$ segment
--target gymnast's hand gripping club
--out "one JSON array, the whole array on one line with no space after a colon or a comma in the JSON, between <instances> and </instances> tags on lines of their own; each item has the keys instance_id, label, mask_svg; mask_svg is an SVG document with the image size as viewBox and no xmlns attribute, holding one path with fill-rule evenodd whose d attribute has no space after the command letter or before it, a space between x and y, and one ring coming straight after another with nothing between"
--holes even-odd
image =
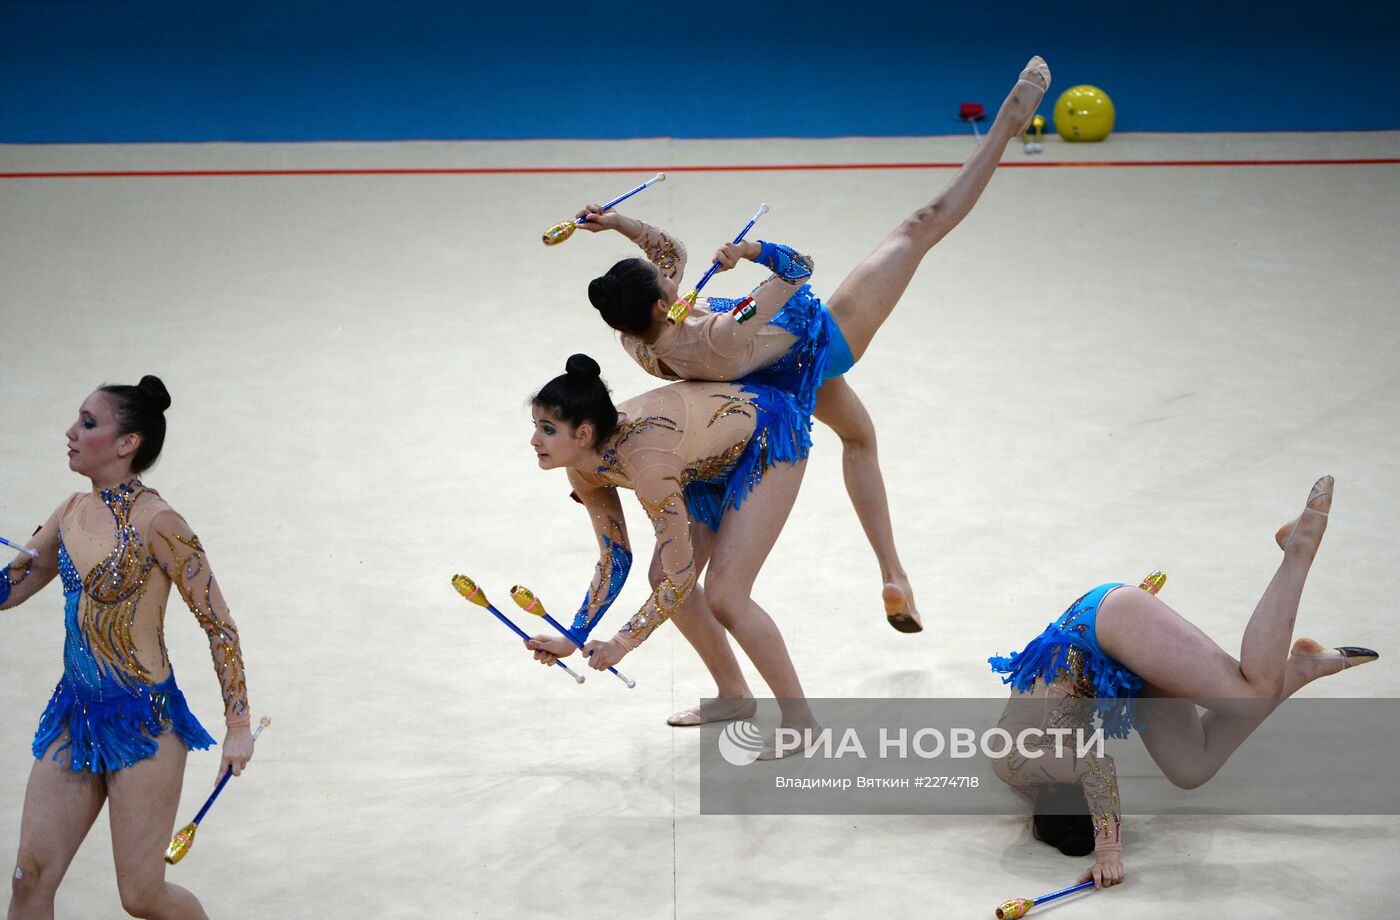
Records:
<instances>
[{"instance_id":1,"label":"gymnast's hand gripping club","mask_svg":"<svg viewBox=\"0 0 1400 920\"><path fill-rule=\"evenodd\" d=\"M191 823L187 825L173 836L168 846L164 857L167 864L174 865L181 861L193 846L199 825L233 775L231 766L223 775L217 784L215 789ZM251 737L255 743L263 730L270 725L270 717L263 716Z\"/></svg>"},{"instance_id":2,"label":"gymnast's hand gripping club","mask_svg":"<svg viewBox=\"0 0 1400 920\"><path fill-rule=\"evenodd\" d=\"M542 604L530 589L517 585L512 588L510 593L513 599L522 610L533 615L541 617L581 650L585 650L581 641L570 631L548 614ZM636 682L620 672L614 666L606 669L614 674L630 689L635 688Z\"/></svg>"},{"instance_id":3,"label":"gymnast's hand gripping club","mask_svg":"<svg viewBox=\"0 0 1400 920\"><path fill-rule=\"evenodd\" d=\"M717 259L702 277L694 289L672 305L667 314L667 321L672 325L678 324L685 319L694 307L700 291L720 268ZM732 241L734 245L742 242L749 231L768 210L767 203L761 205L757 212Z\"/></svg>"},{"instance_id":4,"label":"gymnast's hand gripping club","mask_svg":"<svg viewBox=\"0 0 1400 920\"><path fill-rule=\"evenodd\" d=\"M39 553L31 548L12 542L0 536L0 545L8 546L33 558L38 558Z\"/></svg>"},{"instance_id":5,"label":"gymnast's hand gripping club","mask_svg":"<svg viewBox=\"0 0 1400 920\"><path fill-rule=\"evenodd\" d=\"M466 576L459 574L453 576L452 583L455 589L467 600L489 611L527 643L532 638L490 604L486 597L473 580ZM555 664L564 669L577 683L582 684L585 680L584 676L576 672L561 660L556 660Z\"/></svg>"},{"instance_id":6,"label":"gymnast's hand gripping club","mask_svg":"<svg viewBox=\"0 0 1400 920\"><path fill-rule=\"evenodd\" d=\"M542 236L543 243L547 246L552 246L561 243L570 237L581 223L587 222L590 218L586 215L580 218L559 223L549 228ZM602 206L603 211L609 210L625 200L639 193L655 183L664 181L666 177L664 173L657 173L654 177L624 194Z\"/></svg>"},{"instance_id":7,"label":"gymnast's hand gripping club","mask_svg":"<svg viewBox=\"0 0 1400 920\"><path fill-rule=\"evenodd\" d=\"M1094 881L1090 880L1059 891L1029 899L1023 898L1017 898L1006 901L995 910L995 916L1000 920L1018 920L1028 914L1033 907L1083 890L1093 889L1095 885Z\"/></svg>"}]
</instances>

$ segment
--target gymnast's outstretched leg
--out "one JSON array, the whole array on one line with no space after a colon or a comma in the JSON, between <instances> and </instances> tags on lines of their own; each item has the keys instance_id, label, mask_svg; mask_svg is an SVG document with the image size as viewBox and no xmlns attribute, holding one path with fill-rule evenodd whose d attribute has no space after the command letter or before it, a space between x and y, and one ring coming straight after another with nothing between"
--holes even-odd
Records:
<instances>
[{"instance_id":1,"label":"gymnast's outstretched leg","mask_svg":"<svg viewBox=\"0 0 1400 920\"><path fill-rule=\"evenodd\" d=\"M1006 145L1021 133L1051 83L1047 63L1037 56L1031 59L999 111L984 141L936 197L908 218L853 270L825 303L847 341L855 360L859 360L907 287L923 257L969 213L998 166Z\"/></svg>"},{"instance_id":2,"label":"gymnast's outstretched leg","mask_svg":"<svg viewBox=\"0 0 1400 920\"><path fill-rule=\"evenodd\" d=\"M843 449L843 471L846 488L853 507L877 559L883 583L882 597L889 623L901 632L917 632L923 629L909 579L896 550L886 491L878 457L875 426L860 399L842 376L827 380L818 391L814 416L833 430L841 438Z\"/></svg>"},{"instance_id":3,"label":"gymnast's outstretched leg","mask_svg":"<svg viewBox=\"0 0 1400 920\"><path fill-rule=\"evenodd\" d=\"M1097 624L1098 640L1105 653L1171 698L1202 700L1208 706L1245 718L1262 718L1284 694L1292 634L1303 587L1326 527L1333 484L1331 477L1323 477L1314 485L1301 516L1289 526L1283 560L1245 628L1238 660L1226 653L1204 633L1153 595L1139 591L1114 590L1100 605Z\"/></svg>"},{"instance_id":4,"label":"gymnast's outstretched leg","mask_svg":"<svg viewBox=\"0 0 1400 920\"><path fill-rule=\"evenodd\" d=\"M1142 696L1149 698L1147 723L1141 733L1146 748L1167 779L1179 788L1190 789L1199 787L1214 776L1239 746L1263 723L1265 716L1254 718L1234 715L1214 709L1201 713L1195 701L1171 698L1155 686L1146 685ZM1326 649L1311 638L1299 638L1293 645L1286 666L1282 696L1274 702L1275 706L1312 681L1374 659L1371 655L1348 657L1347 651L1370 651L1357 649Z\"/></svg>"}]
</instances>

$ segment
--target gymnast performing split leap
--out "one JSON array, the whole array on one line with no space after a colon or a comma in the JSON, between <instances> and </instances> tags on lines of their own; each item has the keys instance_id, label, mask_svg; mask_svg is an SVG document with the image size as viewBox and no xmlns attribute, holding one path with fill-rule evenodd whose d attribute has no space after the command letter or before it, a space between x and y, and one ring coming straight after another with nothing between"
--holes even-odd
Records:
<instances>
[{"instance_id":1,"label":"gymnast performing split leap","mask_svg":"<svg viewBox=\"0 0 1400 920\"><path fill-rule=\"evenodd\" d=\"M134 917L199 918L207 916L193 893L165 881L164 854L175 822L187 752L215 743L191 712L176 682L163 639L164 611L173 583L208 636L222 692L227 730L219 772L241 773L254 752L238 630L229 614L200 541L180 515L137 477L157 460L163 444L170 396L160 379L146 375L137 386L103 386L86 398L67 436L70 469L90 479L91 491L71 495L30 539L25 552L0 571L0 610L19 605L59 575L65 596L64 672L42 717L33 744L34 761L25 797L8 919L53 918L55 892L105 801L108 806L121 905Z\"/></svg>"},{"instance_id":2,"label":"gymnast performing split leap","mask_svg":"<svg viewBox=\"0 0 1400 920\"><path fill-rule=\"evenodd\" d=\"M1375 651L1356 647L1326 649L1312 639L1300 638L1290 646L1302 590L1325 530L1332 499L1333 478L1324 476L1314 485L1301 515L1278 530L1275 538L1285 556L1245 627L1238 661L1149 590L1126 589L1118 583L1100 585L1083 596L1020 653L988 659L1014 691L999 725L1015 738L1023 729L1092 728L1096 717L1107 737L1126 737L1136 726L1151 757L1172 784L1191 790L1208 781L1278 704L1313 680L1378 659ZM1042 733L1038 756L1030 759L1015 750L993 761L998 777L1036 803L1036 836L1069 855L1086 855L1092 846L1097 861L1081 879L1103 888L1123 881L1121 814L1114 763L1110 756L1076 758L1071 744L1056 755L1053 739ZM1135 719L1134 699L1151 698L1146 720Z\"/></svg>"},{"instance_id":3,"label":"gymnast performing split leap","mask_svg":"<svg viewBox=\"0 0 1400 920\"><path fill-rule=\"evenodd\" d=\"M863 353L873 333L906 286L920 258L971 211L997 167L1006 145L1021 133L1050 84L1050 71L1042 59L1034 56L1024 69L983 142L936 198L886 241L883 247L839 287L824 306L804 283L787 301L741 325L729 313L739 301L714 298L676 325L667 320L686 266L686 250L680 241L650 224L592 204L579 212L577 226L590 232L615 231L637 244L647 257L622 260L588 286L589 299L608 325L622 333L621 345L648 373L666 380L753 381L793 393L803 411L831 427L842 440L844 480L851 501L878 561L883 585L882 599L889 624L904 633L922 630L908 575L897 553L884 483L878 459L875 428L862 402L843 376ZM720 271L731 269L741 257L773 267L763 243L746 241L723 246L714 257Z\"/></svg>"}]
</instances>

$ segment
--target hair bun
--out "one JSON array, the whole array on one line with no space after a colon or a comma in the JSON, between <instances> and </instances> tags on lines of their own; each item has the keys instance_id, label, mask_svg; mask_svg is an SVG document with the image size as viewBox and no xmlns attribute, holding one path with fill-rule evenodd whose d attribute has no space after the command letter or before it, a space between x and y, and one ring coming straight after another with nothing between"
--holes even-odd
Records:
<instances>
[{"instance_id":1,"label":"hair bun","mask_svg":"<svg viewBox=\"0 0 1400 920\"><path fill-rule=\"evenodd\" d=\"M588 289L588 297L593 306L605 315L616 307L618 299L618 286L616 280L609 275L604 275L591 280Z\"/></svg>"},{"instance_id":2,"label":"hair bun","mask_svg":"<svg viewBox=\"0 0 1400 920\"><path fill-rule=\"evenodd\" d=\"M599 380L601 369L597 362L588 355L579 353L573 355L567 360L565 371L569 376L578 378L587 381Z\"/></svg>"},{"instance_id":3,"label":"hair bun","mask_svg":"<svg viewBox=\"0 0 1400 920\"><path fill-rule=\"evenodd\" d=\"M164 412L171 404L171 398L165 386L158 376L151 375L144 375L137 386L145 398L160 412Z\"/></svg>"}]
</instances>

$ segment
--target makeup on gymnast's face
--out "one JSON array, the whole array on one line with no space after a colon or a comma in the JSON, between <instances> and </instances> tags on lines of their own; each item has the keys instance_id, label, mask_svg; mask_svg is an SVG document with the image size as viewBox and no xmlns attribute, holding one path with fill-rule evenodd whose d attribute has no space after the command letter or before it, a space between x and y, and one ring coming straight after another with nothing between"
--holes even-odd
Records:
<instances>
[{"instance_id":1,"label":"makeup on gymnast's face","mask_svg":"<svg viewBox=\"0 0 1400 920\"><path fill-rule=\"evenodd\" d=\"M539 466L543 469L553 469L569 465L578 455L582 448L575 427L554 417L545 409L535 406L531 408L534 425L530 444L536 453Z\"/></svg>"},{"instance_id":2,"label":"makeup on gymnast's face","mask_svg":"<svg viewBox=\"0 0 1400 920\"><path fill-rule=\"evenodd\" d=\"M66 432L70 470L81 473L100 469L118 458L117 442L121 436L117 434L117 424L110 400L100 391L94 391L79 408L78 418Z\"/></svg>"}]
</instances>

